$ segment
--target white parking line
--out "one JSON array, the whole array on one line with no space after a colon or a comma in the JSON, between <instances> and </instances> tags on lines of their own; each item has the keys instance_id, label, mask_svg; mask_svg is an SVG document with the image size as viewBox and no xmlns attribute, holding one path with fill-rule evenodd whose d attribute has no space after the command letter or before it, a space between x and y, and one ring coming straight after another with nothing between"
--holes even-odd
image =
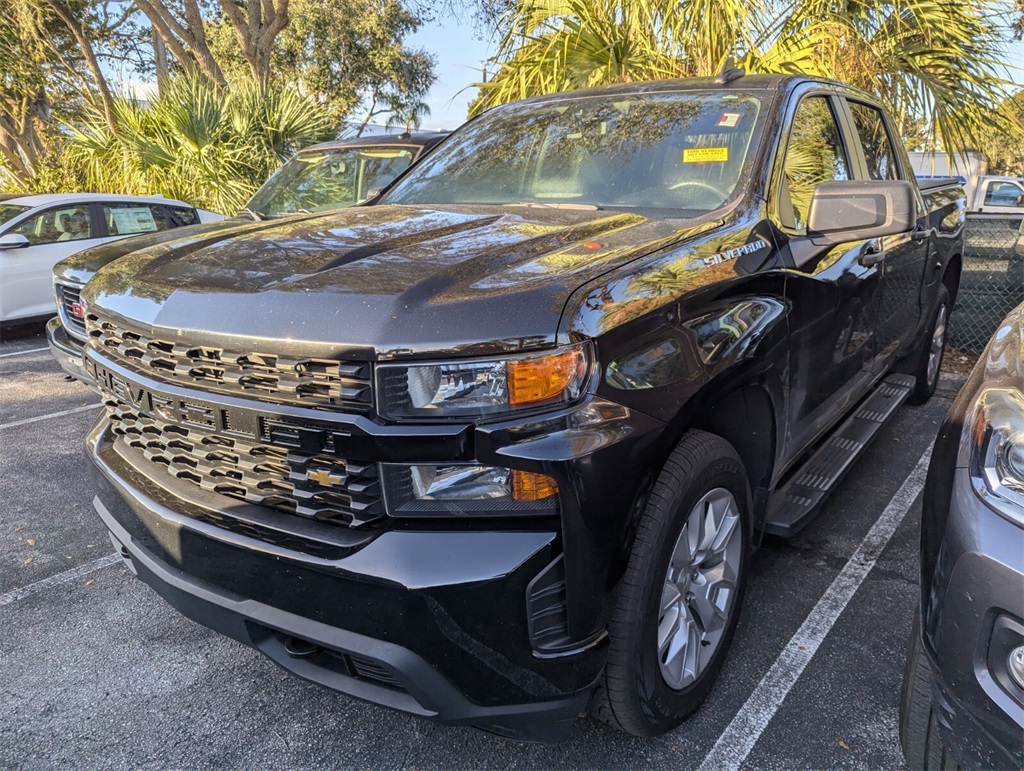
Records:
<instances>
[{"instance_id":1,"label":"white parking line","mask_svg":"<svg viewBox=\"0 0 1024 771\"><path fill-rule=\"evenodd\" d=\"M46 414L4 424L0 424L0 429L11 428L36 422L69 415L89 410L93 410L103 405L99 403L92 404L58 412Z\"/></svg>"},{"instance_id":2,"label":"white parking line","mask_svg":"<svg viewBox=\"0 0 1024 771\"><path fill-rule=\"evenodd\" d=\"M91 561L20 588L12 590L0 595L0 608L49 588L72 582L96 571L119 562L120 558L115 552L106 556Z\"/></svg>"},{"instance_id":3,"label":"white parking line","mask_svg":"<svg viewBox=\"0 0 1024 771\"><path fill-rule=\"evenodd\" d=\"M32 349L0 354L0 358L3 358L29 354L47 351L49 349L46 347L42 347L40 348Z\"/></svg>"},{"instance_id":4,"label":"white parking line","mask_svg":"<svg viewBox=\"0 0 1024 771\"><path fill-rule=\"evenodd\" d=\"M845 565L739 711L720 736L700 767L701 771L724 769L738 769L744 762L774 715L861 584L872 569L890 539L923 488L931 453L929 447Z\"/></svg>"}]
</instances>

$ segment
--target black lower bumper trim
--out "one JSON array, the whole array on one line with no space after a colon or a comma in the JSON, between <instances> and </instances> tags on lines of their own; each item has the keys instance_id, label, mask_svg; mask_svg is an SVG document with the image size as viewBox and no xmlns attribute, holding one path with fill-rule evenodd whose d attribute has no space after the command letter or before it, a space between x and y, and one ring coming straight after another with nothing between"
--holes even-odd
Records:
<instances>
[{"instance_id":1,"label":"black lower bumper trim","mask_svg":"<svg viewBox=\"0 0 1024 771\"><path fill-rule=\"evenodd\" d=\"M96 496L93 503L122 556L137 576L186 617L257 649L291 673L356 698L448 724L469 725L516 740L550 742L566 739L576 717L585 709L590 689L559 700L484 708L471 702L423 658L403 647L338 628L261 603L239 597L231 597L161 561L136 542Z\"/></svg>"}]
</instances>

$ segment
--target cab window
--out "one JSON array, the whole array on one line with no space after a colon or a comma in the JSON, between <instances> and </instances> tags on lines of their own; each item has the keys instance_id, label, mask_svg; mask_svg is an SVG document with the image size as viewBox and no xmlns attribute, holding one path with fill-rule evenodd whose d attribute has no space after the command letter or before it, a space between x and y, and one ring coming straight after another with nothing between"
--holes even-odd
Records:
<instances>
[{"instance_id":1,"label":"cab window","mask_svg":"<svg viewBox=\"0 0 1024 771\"><path fill-rule=\"evenodd\" d=\"M1004 181L993 181L988 184L983 205L1014 207L1019 207L1018 198L1024 194L1024 188L1014 182Z\"/></svg>"},{"instance_id":2,"label":"cab window","mask_svg":"<svg viewBox=\"0 0 1024 771\"><path fill-rule=\"evenodd\" d=\"M835 117L826 96L811 96L802 101L795 114L786 153L778 203L781 223L791 230L806 231L811 198L818 184L831 181L844 181L850 179L849 165Z\"/></svg>"},{"instance_id":3,"label":"cab window","mask_svg":"<svg viewBox=\"0 0 1024 771\"><path fill-rule=\"evenodd\" d=\"M82 240L92 238L92 225L88 204L76 205L50 209L27 219L16 226L9 232L24 235L32 246L59 242Z\"/></svg>"},{"instance_id":4,"label":"cab window","mask_svg":"<svg viewBox=\"0 0 1024 771\"><path fill-rule=\"evenodd\" d=\"M901 179L892 144L881 111L875 107L855 102L848 102L849 108L868 168L869 180L892 181Z\"/></svg>"}]
</instances>

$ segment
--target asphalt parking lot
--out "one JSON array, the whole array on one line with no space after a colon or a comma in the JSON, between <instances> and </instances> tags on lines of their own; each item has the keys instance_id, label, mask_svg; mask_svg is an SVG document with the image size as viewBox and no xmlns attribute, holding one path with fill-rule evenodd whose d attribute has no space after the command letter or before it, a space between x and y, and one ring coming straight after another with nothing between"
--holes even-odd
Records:
<instances>
[{"instance_id":1,"label":"asphalt parking lot","mask_svg":"<svg viewBox=\"0 0 1024 771\"><path fill-rule=\"evenodd\" d=\"M228 767L268 768L360 766L402 768L567 767L748 768L902 767L897 735L897 702L917 583L920 494L927 454L951 395L941 393L924 407L903 407L815 521L793 541L769 540L755 556L747 598L733 646L716 689L698 714L671 734L651 740L634 739L582 718L570 740L557 746L517 744L468 729L436 725L343 697L288 675L258 653L184 619L121 566L93 509L82 438L99 413L97 396L79 384L65 381L38 330L29 328L0 345L0 737L0 766L21 768Z\"/></svg>"}]
</instances>

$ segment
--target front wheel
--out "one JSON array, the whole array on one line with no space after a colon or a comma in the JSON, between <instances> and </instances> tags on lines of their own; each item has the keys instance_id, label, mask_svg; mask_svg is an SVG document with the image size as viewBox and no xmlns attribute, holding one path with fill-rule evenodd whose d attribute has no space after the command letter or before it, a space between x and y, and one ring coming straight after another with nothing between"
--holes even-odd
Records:
<instances>
[{"instance_id":1,"label":"front wheel","mask_svg":"<svg viewBox=\"0 0 1024 771\"><path fill-rule=\"evenodd\" d=\"M628 564L617 593L615 611L609 628L610 646L605 673L595 693L592 712L601 720L634 736L654 736L676 727L702 704L719 672L735 628L748 568L750 545L750 495L746 472L736 451L722 438L700 431L689 432L671 455L657 481L641 519Z\"/></svg>"},{"instance_id":2,"label":"front wheel","mask_svg":"<svg viewBox=\"0 0 1024 771\"><path fill-rule=\"evenodd\" d=\"M916 381L914 389L909 398L910 404L922 404L928 401L936 389L939 377L942 359L945 351L946 335L950 309L950 297L946 287L941 287L928 338L923 339L918 355L918 360L914 373Z\"/></svg>"}]
</instances>

